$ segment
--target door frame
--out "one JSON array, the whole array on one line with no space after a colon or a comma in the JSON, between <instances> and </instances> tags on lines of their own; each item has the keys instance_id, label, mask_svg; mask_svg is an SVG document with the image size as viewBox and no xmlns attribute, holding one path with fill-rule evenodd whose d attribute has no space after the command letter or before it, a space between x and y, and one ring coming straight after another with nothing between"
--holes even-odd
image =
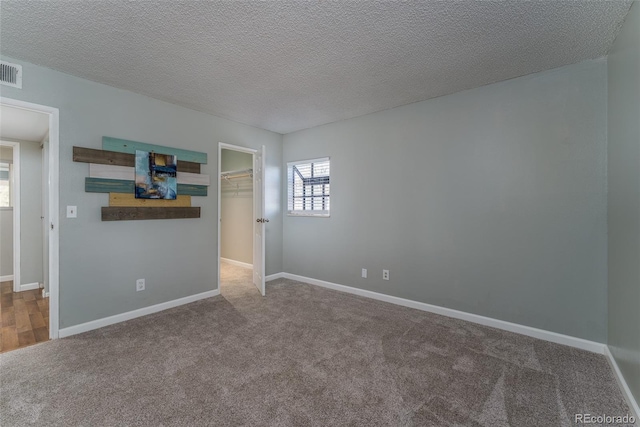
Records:
<instances>
[{"instance_id":1,"label":"door frame","mask_svg":"<svg viewBox=\"0 0 640 427\"><path fill-rule=\"evenodd\" d=\"M59 336L59 108L37 104L0 96L0 105L28 110L48 114L49 118L49 154L48 159L49 173L47 190L48 194L48 212L49 218L44 218L50 227L48 244L49 250L49 258L48 262L49 268L49 337L56 340Z\"/></svg>"},{"instance_id":2,"label":"door frame","mask_svg":"<svg viewBox=\"0 0 640 427\"><path fill-rule=\"evenodd\" d=\"M252 169L255 162L255 156L258 150L240 146L220 142L218 143L217 192L217 204L218 208L217 223L217 278L218 290L221 291L221 272L220 268L221 252L221 200L222 182L220 178L221 171L221 160L222 150L224 149L251 154L252 158ZM254 258L255 246L255 238L253 238L254 233L252 227L252 284L255 270L255 265L256 261ZM256 213L255 198L252 196L252 217L254 221L256 218ZM253 190L255 191L256 180L255 173L252 179ZM262 256L265 256L264 251Z\"/></svg>"},{"instance_id":3,"label":"door frame","mask_svg":"<svg viewBox=\"0 0 640 427\"><path fill-rule=\"evenodd\" d=\"M49 168L48 158L49 154L49 131L40 143L41 151L42 172L41 183L42 194L41 201L41 225L43 241L42 253L43 259L43 297L49 297L49 266L47 261L45 264L44 260L49 260L49 249L48 245L50 228L47 222L49 216L48 211L49 207L48 198L48 191L44 190L48 188Z\"/></svg>"}]
</instances>

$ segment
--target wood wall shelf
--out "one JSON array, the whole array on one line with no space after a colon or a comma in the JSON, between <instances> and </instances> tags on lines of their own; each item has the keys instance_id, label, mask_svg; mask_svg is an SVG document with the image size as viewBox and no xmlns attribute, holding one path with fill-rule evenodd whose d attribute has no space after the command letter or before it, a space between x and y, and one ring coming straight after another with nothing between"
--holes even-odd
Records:
<instances>
[{"instance_id":1,"label":"wood wall shelf","mask_svg":"<svg viewBox=\"0 0 640 427\"><path fill-rule=\"evenodd\" d=\"M109 207L191 207L191 196L187 195L178 195L175 200L163 199L153 199L135 198L135 195L130 193L109 193Z\"/></svg>"},{"instance_id":2,"label":"wood wall shelf","mask_svg":"<svg viewBox=\"0 0 640 427\"><path fill-rule=\"evenodd\" d=\"M73 161L77 162L99 164L134 167L135 165L135 154L86 148L74 146L73 149ZM194 173L199 174L200 172L200 164L198 163L179 160L178 158L177 169L180 172Z\"/></svg>"},{"instance_id":3,"label":"wood wall shelf","mask_svg":"<svg viewBox=\"0 0 640 427\"><path fill-rule=\"evenodd\" d=\"M169 219L200 218L200 207L102 207L102 221L115 221L136 220Z\"/></svg>"}]
</instances>

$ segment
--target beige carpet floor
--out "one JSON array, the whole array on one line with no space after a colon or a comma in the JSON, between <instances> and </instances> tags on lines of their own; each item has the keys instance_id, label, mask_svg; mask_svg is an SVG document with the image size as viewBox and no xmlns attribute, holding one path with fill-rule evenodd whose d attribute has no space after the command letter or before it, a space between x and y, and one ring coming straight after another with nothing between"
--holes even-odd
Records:
<instances>
[{"instance_id":1,"label":"beige carpet floor","mask_svg":"<svg viewBox=\"0 0 640 427\"><path fill-rule=\"evenodd\" d=\"M282 279L267 284L267 297L261 297L251 283L249 270L225 264L220 296L68 338L52 341L0 355L0 426L38 425L43 426L338 426L571 426L575 413L620 415L629 412L609 367L603 356L461 321Z\"/></svg>"}]
</instances>

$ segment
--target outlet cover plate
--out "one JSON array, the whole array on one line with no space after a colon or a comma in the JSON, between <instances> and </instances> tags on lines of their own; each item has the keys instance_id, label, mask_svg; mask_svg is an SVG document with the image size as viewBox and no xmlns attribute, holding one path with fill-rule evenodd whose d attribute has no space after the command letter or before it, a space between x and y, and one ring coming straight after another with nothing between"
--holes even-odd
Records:
<instances>
[{"instance_id":1,"label":"outlet cover plate","mask_svg":"<svg viewBox=\"0 0 640 427\"><path fill-rule=\"evenodd\" d=\"M77 218L77 206L67 206L67 218Z\"/></svg>"}]
</instances>

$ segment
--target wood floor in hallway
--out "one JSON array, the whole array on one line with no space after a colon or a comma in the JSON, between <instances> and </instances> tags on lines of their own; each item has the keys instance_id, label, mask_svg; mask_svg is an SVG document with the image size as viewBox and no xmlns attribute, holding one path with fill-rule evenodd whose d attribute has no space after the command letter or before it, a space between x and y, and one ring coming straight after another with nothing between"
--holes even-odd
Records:
<instances>
[{"instance_id":1,"label":"wood floor in hallway","mask_svg":"<svg viewBox=\"0 0 640 427\"><path fill-rule=\"evenodd\" d=\"M49 298L42 298L41 289L31 290L20 292L13 292L13 281L0 282L0 353L24 347L41 342L49 340Z\"/></svg>"}]
</instances>

